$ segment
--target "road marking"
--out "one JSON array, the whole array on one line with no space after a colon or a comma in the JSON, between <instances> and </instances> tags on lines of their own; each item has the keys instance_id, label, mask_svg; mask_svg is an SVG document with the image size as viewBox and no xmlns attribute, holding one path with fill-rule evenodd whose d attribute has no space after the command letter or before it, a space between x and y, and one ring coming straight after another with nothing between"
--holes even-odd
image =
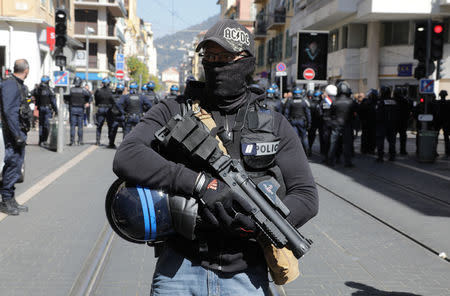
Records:
<instances>
[{"instance_id":1,"label":"road marking","mask_svg":"<svg viewBox=\"0 0 450 296\"><path fill-rule=\"evenodd\" d=\"M99 147L97 146L93 145L88 148L69 161L64 164L46 177L30 188L23 193L16 197L17 202L20 204L26 203L28 201L35 195L41 191L74 166ZM5 213L0 213L0 222L9 215L3 214Z\"/></svg>"},{"instance_id":2,"label":"road marking","mask_svg":"<svg viewBox=\"0 0 450 296\"><path fill-rule=\"evenodd\" d=\"M420 172L438 177L448 181L450 181L450 177L449 177L436 173L422 169L416 167L401 163L397 162L394 162L393 164L404 167Z\"/></svg>"}]
</instances>

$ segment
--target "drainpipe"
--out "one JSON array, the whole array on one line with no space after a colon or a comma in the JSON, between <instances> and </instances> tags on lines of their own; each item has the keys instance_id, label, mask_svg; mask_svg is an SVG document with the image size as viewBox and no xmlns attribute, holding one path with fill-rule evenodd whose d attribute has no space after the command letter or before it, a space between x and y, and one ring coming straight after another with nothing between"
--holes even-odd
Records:
<instances>
[{"instance_id":1,"label":"drainpipe","mask_svg":"<svg viewBox=\"0 0 450 296\"><path fill-rule=\"evenodd\" d=\"M12 59L12 53L11 55L12 49L12 42L13 30L13 26L9 23L11 22L5 22L8 24L9 28L9 41L8 50L7 55L8 53L8 60L7 58L9 65L8 63L8 68L12 70L12 64L13 66Z\"/></svg>"}]
</instances>

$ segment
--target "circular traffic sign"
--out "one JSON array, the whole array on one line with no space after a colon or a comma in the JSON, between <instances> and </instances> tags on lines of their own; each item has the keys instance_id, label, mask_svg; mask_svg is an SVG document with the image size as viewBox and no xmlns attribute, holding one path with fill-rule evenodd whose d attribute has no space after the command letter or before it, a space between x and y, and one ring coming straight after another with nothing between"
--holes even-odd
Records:
<instances>
[{"instance_id":1,"label":"circular traffic sign","mask_svg":"<svg viewBox=\"0 0 450 296\"><path fill-rule=\"evenodd\" d=\"M117 70L116 73L116 78L121 80L122 79L124 78L124 71L122 70Z\"/></svg>"},{"instance_id":2,"label":"circular traffic sign","mask_svg":"<svg viewBox=\"0 0 450 296\"><path fill-rule=\"evenodd\" d=\"M314 79L315 75L315 71L311 68L306 68L303 72L303 76L306 80L310 80Z\"/></svg>"},{"instance_id":3,"label":"circular traffic sign","mask_svg":"<svg viewBox=\"0 0 450 296\"><path fill-rule=\"evenodd\" d=\"M276 65L276 70L279 72L284 72L286 69L286 65L283 63L281 62Z\"/></svg>"}]
</instances>

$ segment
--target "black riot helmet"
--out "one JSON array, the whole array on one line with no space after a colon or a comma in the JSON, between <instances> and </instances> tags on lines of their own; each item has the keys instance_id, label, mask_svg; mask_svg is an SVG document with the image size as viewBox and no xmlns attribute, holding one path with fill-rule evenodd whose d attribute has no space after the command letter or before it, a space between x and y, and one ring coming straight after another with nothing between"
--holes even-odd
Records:
<instances>
[{"instance_id":1,"label":"black riot helmet","mask_svg":"<svg viewBox=\"0 0 450 296\"><path fill-rule=\"evenodd\" d=\"M74 78L73 83L75 86L76 87L81 87L82 81L82 79L81 78L77 76L77 77Z\"/></svg>"},{"instance_id":2,"label":"black riot helmet","mask_svg":"<svg viewBox=\"0 0 450 296\"><path fill-rule=\"evenodd\" d=\"M306 95L308 99L312 99L314 95L314 90L308 90L306 93Z\"/></svg>"},{"instance_id":3,"label":"black riot helmet","mask_svg":"<svg viewBox=\"0 0 450 296\"><path fill-rule=\"evenodd\" d=\"M439 93L439 97L441 97L441 99L445 100L446 96L448 96L448 94L446 90L441 90Z\"/></svg>"},{"instance_id":4,"label":"black riot helmet","mask_svg":"<svg viewBox=\"0 0 450 296\"><path fill-rule=\"evenodd\" d=\"M350 96L352 92L350 87L348 83L345 81L341 81L336 85L337 89L337 96L344 95L349 97Z\"/></svg>"},{"instance_id":5,"label":"black riot helmet","mask_svg":"<svg viewBox=\"0 0 450 296\"><path fill-rule=\"evenodd\" d=\"M404 92L403 89L404 88L399 87L395 87L393 93L393 97L395 98L399 98L403 97Z\"/></svg>"},{"instance_id":6,"label":"black riot helmet","mask_svg":"<svg viewBox=\"0 0 450 296\"><path fill-rule=\"evenodd\" d=\"M378 94L379 95L377 90L372 88L372 89L369 90L366 95L369 100L375 100L375 102L378 98Z\"/></svg>"},{"instance_id":7,"label":"black riot helmet","mask_svg":"<svg viewBox=\"0 0 450 296\"><path fill-rule=\"evenodd\" d=\"M391 96L391 89L387 86L382 86L380 90L380 97L383 98L390 98Z\"/></svg>"}]
</instances>

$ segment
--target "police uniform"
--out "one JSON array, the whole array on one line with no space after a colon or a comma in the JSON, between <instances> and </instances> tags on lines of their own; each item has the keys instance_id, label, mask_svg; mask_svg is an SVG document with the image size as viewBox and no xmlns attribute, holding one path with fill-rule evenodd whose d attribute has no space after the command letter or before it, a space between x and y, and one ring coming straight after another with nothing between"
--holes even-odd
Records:
<instances>
[{"instance_id":1,"label":"police uniform","mask_svg":"<svg viewBox=\"0 0 450 296\"><path fill-rule=\"evenodd\" d=\"M70 145L75 145L75 132L76 126L78 129L78 144L83 144L83 127L84 107L86 103L88 103L92 95L84 88L75 86L70 89L69 102L68 100L69 106L70 128Z\"/></svg>"},{"instance_id":2,"label":"police uniform","mask_svg":"<svg viewBox=\"0 0 450 296\"><path fill-rule=\"evenodd\" d=\"M157 104L158 104L159 100L159 98L157 94L151 89L148 89L146 95L151 104L151 106L153 106Z\"/></svg>"},{"instance_id":3,"label":"police uniform","mask_svg":"<svg viewBox=\"0 0 450 296\"><path fill-rule=\"evenodd\" d=\"M28 105L26 96L27 90L23 80L14 75L11 77L1 82L1 97L0 104L2 127L5 152L0 193L2 197L2 201L0 204L0 210L11 215L18 215L20 211L27 211L27 207L18 205L15 199L15 185L21 176L21 170L23 165L25 153L25 148L27 136L30 127L31 111L28 118L26 118L26 107L30 110Z\"/></svg>"},{"instance_id":4,"label":"police uniform","mask_svg":"<svg viewBox=\"0 0 450 296\"><path fill-rule=\"evenodd\" d=\"M110 109L114 103L113 99L112 92L108 87L104 86L103 88L97 89L94 95L95 103L97 107L96 120L97 129L96 130L96 145L100 144L101 133L102 127L107 118Z\"/></svg>"},{"instance_id":5,"label":"police uniform","mask_svg":"<svg viewBox=\"0 0 450 296\"><path fill-rule=\"evenodd\" d=\"M400 154L407 155L406 147L408 122L411 115L412 105L410 101L407 97L403 95L403 90L397 87L394 91L393 98L396 102L398 107L398 113L399 117L397 123L397 131L395 132L399 134L400 146Z\"/></svg>"},{"instance_id":6,"label":"police uniform","mask_svg":"<svg viewBox=\"0 0 450 296\"><path fill-rule=\"evenodd\" d=\"M34 89L32 93L36 100L36 104L38 108L39 112L39 146L48 141L47 140L49 135L50 123L49 121L52 117L53 110L57 114L57 107L56 102L55 95L49 86L45 83L41 83L38 88Z\"/></svg>"},{"instance_id":7,"label":"police uniform","mask_svg":"<svg viewBox=\"0 0 450 296\"><path fill-rule=\"evenodd\" d=\"M123 131L124 131L124 137L130 132L133 127L137 125L141 118L143 114L145 109L150 109L151 105L150 101L144 96L136 93L132 93L122 96L117 104L124 115L125 113L125 119Z\"/></svg>"},{"instance_id":8,"label":"police uniform","mask_svg":"<svg viewBox=\"0 0 450 296\"><path fill-rule=\"evenodd\" d=\"M330 148L330 140L332 127L331 120L332 122L331 113L331 106L335 100L335 96L327 95L322 100L319 105L320 115L322 119L321 149L321 153L323 158L323 162L328 162L328 152Z\"/></svg>"},{"instance_id":9,"label":"police uniform","mask_svg":"<svg viewBox=\"0 0 450 296\"><path fill-rule=\"evenodd\" d=\"M311 114L311 125L309 129L308 130L308 143L309 145L307 153L309 155L311 155L312 147L315 140L316 136L318 130L321 130L322 120L320 114L320 96L314 93L312 96L308 97L310 106L309 106ZM322 144L321 141L320 140L320 144ZM322 145L320 149L322 150Z\"/></svg>"},{"instance_id":10,"label":"police uniform","mask_svg":"<svg viewBox=\"0 0 450 296\"><path fill-rule=\"evenodd\" d=\"M376 115L375 109L376 103L378 99L378 94L376 90L371 90L358 106L358 113L361 123L361 154L374 154L376 146Z\"/></svg>"},{"instance_id":11,"label":"police uniform","mask_svg":"<svg viewBox=\"0 0 450 296\"><path fill-rule=\"evenodd\" d=\"M450 133L450 100L446 100L445 97L441 97L440 103L440 107L442 118L442 126L444 138L445 152L446 157L450 157L450 139L449 141Z\"/></svg>"},{"instance_id":12,"label":"police uniform","mask_svg":"<svg viewBox=\"0 0 450 296\"><path fill-rule=\"evenodd\" d=\"M270 95L268 94L267 94L263 104L264 104L266 109L281 113L283 113L281 100L275 98L275 94L274 93Z\"/></svg>"},{"instance_id":13,"label":"police uniform","mask_svg":"<svg viewBox=\"0 0 450 296\"><path fill-rule=\"evenodd\" d=\"M118 105L119 100L122 96L122 92L116 92L113 96L113 103L111 107L108 112L108 116L107 120L108 126L108 135L109 143L108 147L111 148L115 148L115 140L119 126L120 128L121 126L123 131L125 117Z\"/></svg>"},{"instance_id":14,"label":"police uniform","mask_svg":"<svg viewBox=\"0 0 450 296\"><path fill-rule=\"evenodd\" d=\"M291 124L295 129L302 143L304 151L308 151L309 147L307 133L311 123L311 115L309 106L309 102L304 98L294 96L293 98L289 98L286 103L285 114Z\"/></svg>"},{"instance_id":15,"label":"police uniform","mask_svg":"<svg viewBox=\"0 0 450 296\"><path fill-rule=\"evenodd\" d=\"M395 160L396 152L395 143L396 145L396 132L398 117L398 106L396 101L391 98L390 91L389 87L382 87L380 93L380 97L375 106L376 110L376 132L377 152L378 156L377 161L382 163L384 154L384 142L386 138L388 142L389 156L389 160Z\"/></svg>"},{"instance_id":16,"label":"police uniform","mask_svg":"<svg viewBox=\"0 0 450 296\"><path fill-rule=\"evenodd\" d=\"M267 110L258 103L262 95L256 95L249 90L245 78L254 71L255 58L246 56L225 65L217 63L209 59L202 59L206 79L204 95L197 97L200 108L192 108L200 116L211 116L217 126L211 130L220 138L228 153L232 158L239 159L248 173L254 178L265 178L271 176L284 180L279 183L284 185L282 191L288 194L279 194L290 212L286 219L296 227L300 227L317 213L317 192L308 163L297 136L288 122L281 114ZM197 230L199 235L192 240L177 234L165 242L155 270L151 294L155 295L173 288L181 295L200 294L197 290L205 288L188 283L208 281L212 277L221 282L221 294L240 295L265 295L269 293L267 274L267 267L261 247L255 240L248 236L241 236L242 229L234 231L224 224L217 226L207 224ZM201 161L191 159L174 149L163 150L154 134L168 123L175 115L182 114L186 107L186 99L180 96L175 99L165 100L153 107L127 136L119 147L114 158L113 170L122 179L186 197L193 197L200 193L197 186L201 172L213 172ZM198 44L197 51L213 36L217 36L215 42L220 44L224 49L235 54L244 51L253 53L253 39L247 29L233 20L228 19L220 21L206 32L204 40ZM207 191L221 190L213 187L221 184L220 180L213 183L204 183ZM232 38L231 30L239 33L240 39L231 45L226 37ZM165 280L167 272L177 277ZM218 86L216 78L227 80ZM221 91L221 95L211 93L216 90Z\"/></svg>"}]
</instances>

